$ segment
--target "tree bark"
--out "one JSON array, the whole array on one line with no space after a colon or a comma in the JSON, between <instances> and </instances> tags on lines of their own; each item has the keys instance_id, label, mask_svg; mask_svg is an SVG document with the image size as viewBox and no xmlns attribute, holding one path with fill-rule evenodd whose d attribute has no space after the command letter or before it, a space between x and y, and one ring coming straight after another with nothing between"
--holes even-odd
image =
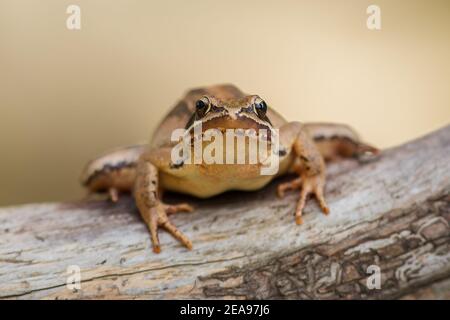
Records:
<instances>
[{"instance_id":1,"label":"tree bark","mask_svg":"<svg viewBox=\"0 0 450 320\"><path fill-rule=\"evenodd\" d=\"M449 298L450 282L450 125L425 137L395 148L383 151L379 159L362 165L351 159L330 165L325 193L332 213L325 217L313 200L308 202L302 227L295 225L293 216L298 192L292 192L282 200L275 197L276 183L290 178L284 178L257 192L232 192L208 200L198 200L181 195L168 195L168 202L190 201L196 208L195 213L174 215L171 220L194 242L194 249L189 252L163 230L160 235L162 254L152 253L148 232L129 196L122 197L117 205L100 199L67 203L34 204L0 209L0 297L5 298L34 299L88 299L92 298L143 299L225 298L248 299L310 299ZM67 288L68 266L79 266L81 273L81 289ZM380 287L376 288L377 270L381 276Z\"/></svg>"}]
</instances>

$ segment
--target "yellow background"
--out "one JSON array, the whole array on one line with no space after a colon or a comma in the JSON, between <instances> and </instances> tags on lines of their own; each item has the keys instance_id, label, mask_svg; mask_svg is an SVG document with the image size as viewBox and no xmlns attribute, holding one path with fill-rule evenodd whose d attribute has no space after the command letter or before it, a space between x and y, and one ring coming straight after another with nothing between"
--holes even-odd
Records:
<instances>
[{"instance_id":1,"label":"yellow background","mask_svg":"<svg viewBox=\"0 0 450 320\"><path fill-rule=\"evenodd\" d=\"M422 135L450 122L450 2L445 0L335 1L200 1L196 0L162 1L40 1L0 0L0 205L79 198L84 194L78 183L79 172L87 160L111 147L147 140L156 124L188 88L226 82L237 84L246 92L259 94L289 119L303 121L329 121L349 123L368 141L382 147L389 147ZM66 27L66 7L74 3L81 7L82 30L70 32ZM382 31L369 31L366 27L366 7L375 3L381 7Z\"/></svg>"}]
</instances>

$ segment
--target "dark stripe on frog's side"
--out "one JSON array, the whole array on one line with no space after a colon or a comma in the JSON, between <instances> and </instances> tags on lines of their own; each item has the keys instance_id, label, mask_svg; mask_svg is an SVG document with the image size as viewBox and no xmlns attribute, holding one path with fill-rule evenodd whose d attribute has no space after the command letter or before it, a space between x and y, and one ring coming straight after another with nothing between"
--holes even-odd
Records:
<instances>
[{"instance_id":1,"label":"dark stripe on frog's side","mask_svg":"<svg viewBox=\"0 0 450 320\"><path fill-rule=\"evenodd\" d=\"M83 183L84 186L89 186L96 178L114 171L118 171L127 168L136 168L137 164L136 162L129 162L123 161L113 165L111 164L106 164L100 169L93 172Z\"/></svg>"},{"instance_id":2,"label":"dark stripe on frog's side","mask_svg":"<svg viewBox=\"0 0 450 320\"><path fill-rule=\"evenodd\" d=\"M314 141L318 142L326 140L345 140L351 143L355 144L359 143L358 142L351 138L347 136L338 135L328 136L320 135L318 135L313 137Z\"/></svg>"},{"instance_id":3,"label":"dark stripe on frog's side","mask_svg":"<svg viewBox=\"0 0 450 320\"><path fill-rule=\"evenodd\" d=\"M313 138L314 142L320 144L321 142L328 141L338 144L340 143L342 145L346 144L351 146L351 154L347 154L347 156L351 156L356 158L369 157L365 160L369 160L379 154L379 150L373 147L351 137L344 135L334 135L330 136L318 135L314 135Z\"/></svg>"},{"instance_id":4,"label":"dark stripe on frog's side","mask_svg":"<svg viewBox=\"0 0 450 320\"><path fill-rule=\"evenodd\" d=\"M80 181L84 186L89 184L102 173L120 170L127 167L131 167L135 165L140 157L148 146L147 144L138 144L134 145L126 146L111 150L88 162L83 170L81 174Z\"/></svg>"}]
</instances>

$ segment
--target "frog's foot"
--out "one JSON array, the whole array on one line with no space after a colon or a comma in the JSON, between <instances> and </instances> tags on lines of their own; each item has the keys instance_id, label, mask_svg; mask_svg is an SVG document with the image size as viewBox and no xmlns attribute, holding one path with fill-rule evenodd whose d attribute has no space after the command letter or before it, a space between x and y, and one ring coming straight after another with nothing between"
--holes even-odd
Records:
<instances>
[{"instance_id":1,"label":"frog's foot","mask_svg":"<svg viewBox=\"0 0 450 320\"><path fill-rule=\"evenodd\" d=\"M150 230L153 249L154 253L160 253L161 249L158 234L158 228L162 227L178 240L190 250L192 249L192 243L187 236L182 233L170 220L167 215L173 214L177 212L192 212L193 208L189 205L185 203L180 204L176 205L170 205L159 203L155 207L150 208L150 218L148 222L148 226Z\"/></svg>"},{"instance_id":2,"label":"frog's foot","mask_svg":"<svg viewBox=\"0 0 450 320\"><path fill-rule=\"evenodd\" d=\"M356 145L355 156L359 163L365 163L370 162L378 158L380 154L380 150L370 145L360 142Z\"/></svg>"},{"instance_id":3,"label":"frog's foot","mask_svg":"<svg viewBox=\"0 0 450 320\"><path fill-rule=\"evenodd\" d=\"M310 176L303 176L295 179L290 182L280 184L278 187L278 196L282 198L286 190L292 190L300 188L300 198L299 198L295 214L296 224L303 224L302 213L306 203L307 198L310 194L314 194L324 214L329 214L329 209L326 203L323 193L324 184L325 180L322 175Z\"/></svg>"}]
</instances>

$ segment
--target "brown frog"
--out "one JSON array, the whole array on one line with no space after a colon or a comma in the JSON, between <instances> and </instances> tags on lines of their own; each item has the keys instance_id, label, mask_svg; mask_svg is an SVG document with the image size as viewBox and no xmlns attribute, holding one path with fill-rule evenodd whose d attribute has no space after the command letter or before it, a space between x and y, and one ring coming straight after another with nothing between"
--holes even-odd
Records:
<instances>
[{"instance_id":1,"label":"brown frog","mask_svg":"<svg viewBox=\"0 0 450 320\"><path fill-rule=\"evenodd\" d=\"M82 174L82 183L92 192L108 192L113 202L117 201L119 192L132 192L141 215L149 229L154 252L160 253L160 244L158 236L158 228L163 227L189 249L192 249L192 242L169 220L169 215L182 211L193 211L192 207L185 203L174 205L165 204L161 199L163 190L180 192L203 198L211 197L229 190L241 190L250 191L262 188L275 178L290 173L295 173L299 176L290 182L282 183L278 186L278 194L281 198L287 190L299 189L300 193L295 213L295 222L302 225L302 212L309 195L314 195L324 213L328 215L329 209L324 196L325 174L325 161L346 157L370 159L378 153L377 149L360 141L356 133L349 126L338 124L288 122L274 110L259 96L245 94L233 85L218 85L189 91L167 115L157 127L149 144L125 147L110 152L88 163ZM234 141L239 136L226 136L220 142L223 148L216 148L212 157L234 155L233 161L240 154L244 153L247 160L250 156L250 145L252 141L264 142L269 147L259 154L261 158L258 162L230 163L222 163L203 161L199 162L191 161L196 142L212 130L214 134L224 134L230 130L244 133L244 149L233 146L227 150L227 142ZM183 140L189 154L174 159L174 148L180 145L180 141L173 141L173 131L184 127ZM276 172L269 174L261 174L261 169L269 159L276 159L278 163ZM200 147L207 147L212 140L200 141Z\"/></svg>"}]
</instances>

